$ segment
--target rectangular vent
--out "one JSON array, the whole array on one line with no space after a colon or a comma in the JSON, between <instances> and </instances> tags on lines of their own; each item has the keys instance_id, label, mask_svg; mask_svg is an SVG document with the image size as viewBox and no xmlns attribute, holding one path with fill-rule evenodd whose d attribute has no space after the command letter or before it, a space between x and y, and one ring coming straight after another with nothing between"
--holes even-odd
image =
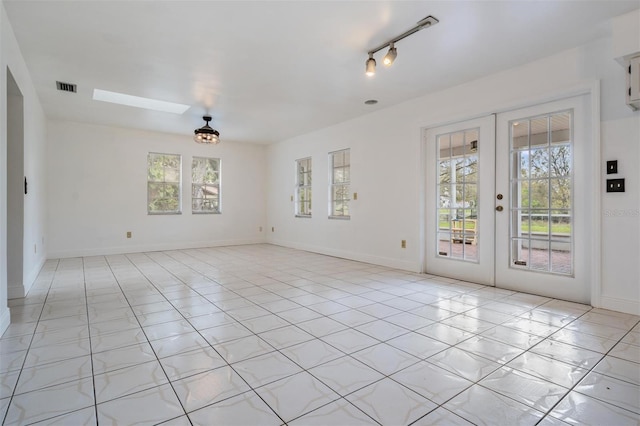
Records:
<instances>
[{"instance_id":1,"label":"rectangular vent","mask_svg":"<svg viewBox=\"0 0 640 426\"><path fill-rule=\"evenodd\" d=\"M56 81L57 90L62 91L74 93L78 92L77 91L77 85L75 84L68 83L64 82Z\"/></svg>"}]
</instances>

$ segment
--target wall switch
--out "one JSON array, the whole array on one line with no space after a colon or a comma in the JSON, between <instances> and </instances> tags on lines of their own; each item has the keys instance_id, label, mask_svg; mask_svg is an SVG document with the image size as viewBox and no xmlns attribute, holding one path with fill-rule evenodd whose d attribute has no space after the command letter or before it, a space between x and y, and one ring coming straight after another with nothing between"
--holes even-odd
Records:
<instances>
[{"instance_id":1,"label":"wall switch","mask_svg":"<svg viewBox=\"0 0 640 426\"><path fill-rule=\"evenodd\" d=\"M132 233L131 231L127 231L126 234L126 238L132 238Z\"/></svg>"},{"instance_id":2,"label":"wall switch","mask_svg":"<svg viewBox=\"0 0 640 426\"><path fill-rule=\"evenodd\" d=\"M259 228L259 232L262 232L263 228L261 225Z\"/></svg>"},{"instance_id":3,"label":"wall switch","mask_svg":"<svg viewBox=\"0 0 640 426\"><path fill-rule=\"evenodd\" d=\"M292 195L291 194L290 199L293 203L294 199L294 196Z\"/></svg>"},{"instance_id":4,"label":"wall switch","mask_svg":"<svg viewBox=\"0 0 640 426\"><path fill-rule=\"evenodd\" d=\"M625 192L625 179L607 179L606 192Z\"/></svg>"},{"instance_id":5,"label":"wall switch","mask_svg":"<svg viewBox=\"0 0 640 426\"><path fill-rule=\"evenodd\" d=\"M272 232L275 232L275 227L273 227L271 228Z\"/></svg>"},{"instance_id":6,"label":"wall switch","mask_svg":"<svg viewBox=\"0 0 640 426\"><path fill-rule=\"evenodd\" d=\"M38 254L37 253L37 244L34 244L34 253Z\"/></svg>"},{"instance_id":7,"label":"wall switch","mask_svg":"<svg viewBox=\"0 0 640 426\"><path fill-rule=\"evenodd\" d=\"M401 248L406 248L406 240L401 240Z\"/></svg>"},{"instance_id":8,"label":"wall switch","mask_svg":"<svg viewBox=\"0 0 640 426\"><path fill-rule=\"evenodd\" d=\"M353 194L353 200L357 200L358 198L358 194L359 193L355 192Z\"/></svg>"},{"instance_id":9,"label":"wall switch","mask_svg":"<svg viewBox=\"0 0 640 426\"><path fill-rule=\"evenodd\" d=\"M607 174L617 174L618 172L617 168L618 168L617 160L612 160L614 161L608 161L606 162L607 168Z\"/></svg>"}]
</instances>

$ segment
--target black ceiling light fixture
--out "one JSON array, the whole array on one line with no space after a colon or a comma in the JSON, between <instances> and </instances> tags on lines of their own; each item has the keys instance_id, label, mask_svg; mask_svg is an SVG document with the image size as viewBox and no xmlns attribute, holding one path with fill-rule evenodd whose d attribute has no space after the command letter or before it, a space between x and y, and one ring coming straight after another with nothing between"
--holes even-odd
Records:
<instances>
[{"instance_id":1,"label":"black ceiling light fixture","mask_svg":"<svg viewBox=\"0 0 640 426\"><path fill-rule=\"evenodd\" d=\"M375 75L376 62L373 55L384 48L389 47L389 49L383 60L383 64L388 67L392 65L397 56L397 50L395 46L395 43L425 28L431 27L440 21L434 17L430 15L420 21L415 26L394 38L373 49L368 52L368 58L366 62L366 75L371 76Z\"/></svg>"},{"instance_id":2,"label":"black ceiling light fixture","mask_svg":"<svg viewBox=\"0 0 640 426\"><path fill-rule=\"evenodd\" d=\"M202 119L207 123L200 128L199 128L194 131L194 141L201 144L217 144L220 142L219 137L219 132L211 127L208 123L212 120L212 116L206 115Z\"/></svg>"}]
</instances>

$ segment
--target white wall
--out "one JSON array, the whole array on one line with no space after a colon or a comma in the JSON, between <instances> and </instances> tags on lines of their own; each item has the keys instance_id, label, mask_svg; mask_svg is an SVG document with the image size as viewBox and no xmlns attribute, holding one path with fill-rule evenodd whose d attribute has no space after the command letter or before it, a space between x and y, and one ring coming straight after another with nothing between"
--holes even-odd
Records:
<instances>
[{"instance_id":1,"label":"white wall","mask_svg":"<svg viewBox=\"0 0 640 426\"><path fill-rule=\"evenodd\" d=\"M627 180L627 192L623 194L604 194L605 164L600 167L602 202L602 291L591 303L616 310L640 313L640 285L639 280L640 238L637 213L640 203L640 176L637 165L640 158L640 113L634 113L624 105L624 69L614 60L610 37L581 47L459 86L425 96L346 122L270 146L268 180L269 194L267 212L268 226L276 229L267 235L269 242L415 271L421 271L423 256L421 129L443 123L459 121L485 114L541 102L593 84L596 79L601 81L601 122L602 159L618 159L621 173ZM358 192L358 201L352 201L352 218L348 222L327 219L328 191L327 153L332 150L351 147L352 171L352 192ZM295 218L290 197L294 191L294 159L313 156L314 215L312 219ZM622 217L604 216L611 209L621 209L629 213ZM401 239L407 239L407 249L400 249Z\"/></svg>"},{"instance_id":2,"label":"white wall","mask_svg":"<svg viewBox=\"0 0 640 426\"><path fill-rule=\"evenodd\" d=\"M264 242L264 233L258 229L265 226L266 182L265 146L222 141L218 146L197 145L189 135L174 135L69 122L49 121L48 154L48 174L50 247L49 254L50 258L129 252ZM182 215L147 215L147 156L149 152L182 154L183 172ZM192 156L216 157L221 159L222 214L191 214L190 168ZM126 239L126 231L132 231L132 239Z\"/></svg>"},{"instance_id":3,"label":"white wall","mask_svg":"<svg viewBox=\"0 0 640 426\"><path fill-rule=\"evenodd\" d=\"M46 206L45 173L46 168L44 151L45 147L46 120L24 60L20 51L3 5L0 5L0 85L2 92L0 100L0 164L0 334L9 325L9 310L7 306L7 298L22 297L28 292L46 258L47 252L45 244L46 238ZM7 184L6 179L7 161L6 120L7 114L6 91L7 68L9 68L24 98L24 141L25 173L30 183L29 194L24 197L24 231L23 286L7 289L7 266L6 262L7 236Z\"/></svg>"}]
</instances>

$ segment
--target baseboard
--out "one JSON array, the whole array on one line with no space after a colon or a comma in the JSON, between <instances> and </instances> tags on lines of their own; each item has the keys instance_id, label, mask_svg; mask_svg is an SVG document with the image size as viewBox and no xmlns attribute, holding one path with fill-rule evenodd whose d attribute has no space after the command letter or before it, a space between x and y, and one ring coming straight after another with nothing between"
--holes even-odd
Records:
<instances>
[{"instance_id":1,"label":"baseboard","mask_svg":"<svg viewBox=\"0 0 640 426\"><path fill-rule=\"evenodd\" d=\"M48 258L53 259L77 257L95 256L134 253L187 249L192 249L224 246L245 245L266 243L263 237L255 239L241 239L214 241L182 242L156 244L152 244L133 246L124 246L84 249L63 250L57 251L50 251Z\"/></svg>"},{"instance_id":2,"label":"baseboard","mask_svg":"<svg viewBox=\"0 0 640 426\"><path fill-rule=\"evenodd\" d=\"M389 258L378 256L335 249L292 242L276 240L271 240L267 243L275 245L307 251L315 253L337 257L376 265L413 272L421 272L421 266L418 262L414 262L398 259Z\"/></svg>"},{"instance_id":3,"label":"baseboard","mask_svg":"<svg viewBox=\"0 0 640 426\"><path fill-rule=\"evenodd\" d=\"M46 261L46 257L44 256L37 260L37 263L35 267L31 269L25 279L24 284L24 292L25 296L28 294L36 280Z\"/></svg>"},{"instance_id":4,"label":"baseboard","mask_svg":"<svg viewBox=\"0 0 640 426\"><path fill-rule=\"evenodd\" d=\"M26 295L25 290L23 285L8 285L7 288L7 298L9 299L13 299L24 298Z\"/></svg>"},{"instance_id":5,"label":"baseboard","mask_svg":"<svg viewBox=\"0 0 640 426\"><path fill-rule=\"evenodd\" d=\"M640 301L635 301L631 300L614 298L605 296L600 296L600 306L597 307L601 308L635 315L640 315Z\"/></svg>"},{"instance_id":6,"label":"baseboard","mask_svg":"<svg viewBox=\"0 0 640 426\"><path fill-rule=\"evenodd\" d=\"M5 307L0 315L0 336L2 336L5 331L6 331L10 324L10 309L9 307Z\"/></svg>"}]
</instances>

